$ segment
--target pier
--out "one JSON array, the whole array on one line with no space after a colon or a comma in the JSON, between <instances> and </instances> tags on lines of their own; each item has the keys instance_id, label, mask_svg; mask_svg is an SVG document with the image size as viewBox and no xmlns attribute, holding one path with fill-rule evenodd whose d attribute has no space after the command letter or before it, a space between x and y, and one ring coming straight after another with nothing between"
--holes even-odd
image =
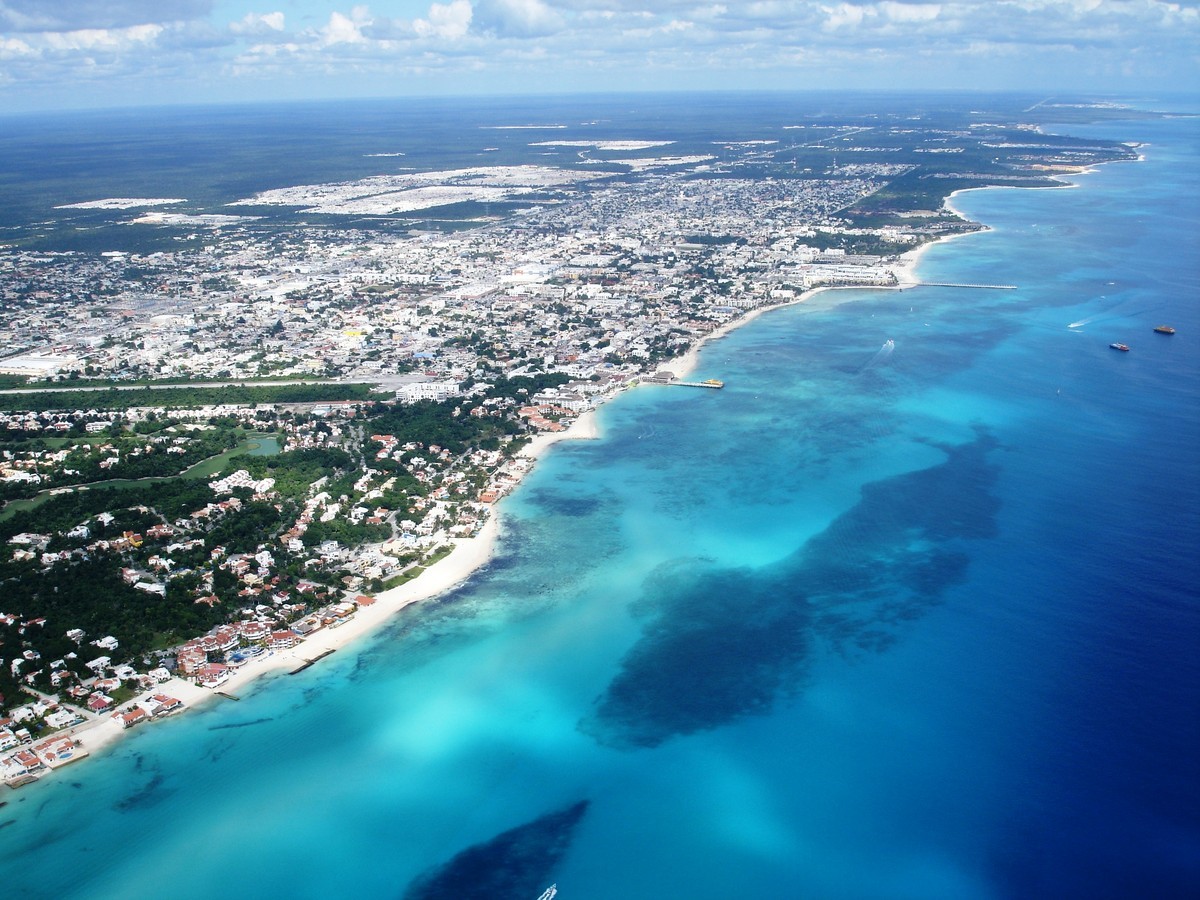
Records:
<instances>
[{"instance_id":1,"label":"pier","mask_svg":"<svg viewBox=\"0 0 1200 900\"><path fill-rule=\"evenodd\" d=\"M679 386L712 389L720 389L724 387L724 383L715 379L710 379L705 381L699 382L673 380L665 383L672 386Z\"/></svg>"},{"instance_id":2,"label":"pier","mask_svg":"<svg viewBox=\"0 0 1200 900\"><path fill-rule=\"evenodd\" d=\"M960 283L930 282L917 282L911 285L913 287L941 287L960 288L979 289L1012 290L1018 289L1016 285L992 284Z\"/></svg>"},{"instance_id":3,"label":"pier","mask_svg":"<svg viewBox=\"0 0 1200 900\"><path fill-rule=\"evenodd\" d=\"M302 665L292 670L287 674L294 675L305 670L320 660L330 655L336 651L333 649L329 649L309 660L305 660Z\"/></svg>"}]
</instances>

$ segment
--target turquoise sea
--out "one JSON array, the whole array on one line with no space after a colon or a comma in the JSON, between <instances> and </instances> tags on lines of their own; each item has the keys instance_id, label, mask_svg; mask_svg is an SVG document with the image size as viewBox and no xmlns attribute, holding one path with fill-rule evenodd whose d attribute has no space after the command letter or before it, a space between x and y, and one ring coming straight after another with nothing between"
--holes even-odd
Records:
<instances>
[{"instance_id":1,"label":"turquoise sea","mask_svg":"<svg viewBox=\"0 0 1200 900\"><path fill-rule=\"evenodd\" d=\"M237 897L535 898L553 881L562 900L764 897L865 898L1190 897L1200 895L1200 367L1200 120L1182 118L1071 127L1071 132L1146 142L1144 162L1112 164L1073 179L1074 190L985 190L956 197L959 209L992 229L931 248L920 265L927 281L1017 284L1018 290L833 291L767 314L704 349L697 375L724 379L722 392L639 387L601 410L602 440L558 445L503 505L504 529L495 560L454 593L407 611L383 632L298 674L261 681L247 695L139 732L111 752L2 799L0 845L4 893L25 898Z\"/></svg>"}]
</instances>

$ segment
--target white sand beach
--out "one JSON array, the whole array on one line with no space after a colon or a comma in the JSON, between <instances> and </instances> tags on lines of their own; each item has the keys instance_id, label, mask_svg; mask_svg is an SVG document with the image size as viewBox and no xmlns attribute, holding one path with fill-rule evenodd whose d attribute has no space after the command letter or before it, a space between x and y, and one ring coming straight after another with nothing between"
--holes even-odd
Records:
<instances>
[{"instance_id":1,"label":"white sand beach","mask_svg":"<svg viewBox=\"0 0 1200 900\"><path fill-rule=\"evenodd\" d=\"M501 510L497 509L475 536L453 540L452 551L408 582L377 594L372 605L362 607L340 626L320 630L292 648L252 658L232 672L231 676L215 690L176 677L140 694L137 699L121 705L122 711L153 694L161 694L183 701L186 711L218 700L238 697L264 676L290 672L346 647L376 631L406 606L441 595L465 581L492 558L502 519ZM124 728L109 712L61 732L75 738L90 755L118 742L131 731ZM535 462L559 441L597 438L598 434L595 410L582 413L564 432L539 434L516 455ZM132 734L148 726L138 725Z\"/></svg>"}]
</instances>

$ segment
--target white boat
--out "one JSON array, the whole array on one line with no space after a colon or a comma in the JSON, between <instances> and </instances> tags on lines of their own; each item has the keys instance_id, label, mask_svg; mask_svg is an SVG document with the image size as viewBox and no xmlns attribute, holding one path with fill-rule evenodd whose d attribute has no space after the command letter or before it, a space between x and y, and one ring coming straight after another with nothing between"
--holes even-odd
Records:
<instances>
[{"instance_id":1,"label":"white boat","mask_svg":"<svg viewBox=\"0 0 1200 900\"><path fill-rule=\"evenodd\" d=\"M537 900L553 900L556 896L557 892L557 888L556 884L552 884Z\"/></svg>"}]
</instances>

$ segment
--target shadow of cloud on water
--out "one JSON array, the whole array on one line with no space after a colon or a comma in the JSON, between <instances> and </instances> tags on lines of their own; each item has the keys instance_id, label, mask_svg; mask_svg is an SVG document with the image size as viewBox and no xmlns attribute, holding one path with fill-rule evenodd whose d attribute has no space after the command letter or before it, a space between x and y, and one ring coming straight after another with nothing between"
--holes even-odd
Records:
<instances>
[{"instance_id":1,"label":"shadow of cloud on water","mask_svg":"<svg viewBox=\"0 0 1200 900\"><path fill-rule=\"evenodd\" d=\"M467 848L442 865L416 878L402 896L403 900L474 900L498 900L502 898L535 898L553 881L553 872L570 846L575 831L589 805L584 799L562 810L550 813L502 833L487 841Z\"/></svg>"},{"instance_id":2,"label":"shadow of cloud on water","mask_svg":"<svg viewBox=\"0 0 1200 900\"><path fill-rule=\"evenodd\" d=\"M978 428L975 441L959 446L936 445L948 456L942 464L864 486L859 502L786 559L762 568L718 568L706 561L686 560L664 564L649 577L631 611L644 621L642 633L580 729L602 744L621 749L653 747L674 736L713 729L744 716L767 713L778 700L800 693L810 669L811 650L819 641L845 655L883 651L898 639L901 626L919 618L965 577L969 561L964 542L994 537L999 503L992 491L999 469L986 459L998 442Z\"/></svg>"}]
</instances>

